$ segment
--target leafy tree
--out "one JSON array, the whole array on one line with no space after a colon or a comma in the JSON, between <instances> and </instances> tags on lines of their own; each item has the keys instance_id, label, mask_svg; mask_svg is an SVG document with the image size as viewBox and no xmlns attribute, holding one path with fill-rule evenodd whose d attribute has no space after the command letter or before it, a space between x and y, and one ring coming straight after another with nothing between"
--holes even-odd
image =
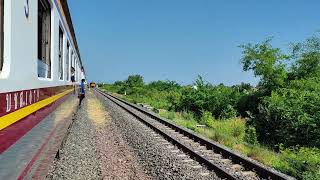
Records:
<instances>
[{"instance_id":1,"label":"leafy tree","mask_svg":"<svg viewBox=\"0 0 320 180\"><path fill-rule=\"evenodd\" d=\"M319 129L320 125L320 81L315 79L309 80L297 80L290 83L288 88L284 88L274 91L270 97L264 97L262 102L259 106L259 114L256 115L254 119L259 139L272 145L283 144L287 147L298 145L311 147L315 146L320 148L320 133Z\"/></svg>"},{"instance_id":2,"label":"leafy tree","mask_svg":"<svg viewBox=\"0 0 320 180\"><path fill-rule=\"evenodd\" d=\"M125 83L126 82L120 81L115 81L114 84L116 86L123 86Z\"/></svg>"},{"instance_id":3,"label":"leafy tree","mask_svg":"<svg viewBox=\"0 0 320 180\"><path fill-rule=\"evenodd\" d=\"M264 93L263 93L259 91L252 91L254 90L247 92L244 91L239 98L239 99L236 103L236 105L235 105L238 112L242 117L250 117L251 119L252 115L254 115L259 113L258 106L260 102L262 97L264 97Z\"/></svg>"},{"instance_id":4,"label":"leafy tree","mask_svg":"<svg viewBox=\"0 0 320 180\"><path fill-rule=\"evenodd\" d=\"M220 113L219 118L222 119L226 119L235 118L237 116L237 112L229 103Z\"/></svg>"},{"instance_id":5,"label":"leafy tree","mask_svg":"<svg viewBox=\"0 0 320 180\"><path fill-rule=\"evenodd\" d=\"M307 39L305 42L301 43L297 43L292 45L292 52L293 50L292 56L294 60L293 66L292 67L292 71L290 75L291 80L292 79L303 79L313 77L320 77L320 37L318 36L314 36L312 37Z\"/></svg>"},{"instance_id":6,"label":"leafy tree","mask_svg":"<svg viewBox=\"0 0 320 180\"><path fill-rule=\"evenodd\" d=\"M253 90L253 87L248 83L243 83L243 82L239 85L233 85L232 88L236 91L241 92L248 93Z\"/></svg>"},{"instance_id":7,"label":"leafy tree","mask_svg":"<svg viewBox=\"0 0 320 180\"><path fill-rule=\"evenodd\" d=\"M204 88L208 86L208 83L207 85L205 81L201 75L198 75L197 79L196 79L195 83L194 83L197 88L200 89Z\"/></svg>"},{"instance_id":8,"label":"leafy tree","mask_svg":"<svg viewBox=\"0 0 320 180\"><path fill-rule=\"evenodd\" d=\"M165 80L167 81L162 81L158 80L160 81L155 81L151 82L148 84L148 88L151 88L156 89L160 91L168 91L175 90L179 88L180 88L180 86L177 82L173 81Z\"/></svg>"},{"instance_id":9,"label":"leafy tree","mask_svg":"<svg viewBox=\"0 0 320 180\"><path fill-rule=\"evenodd\" d=\"M220 118L221 119L227 119L233 117L238 114L235 109L236 103L242 95L243 93L236 91L234 88L228 87L222 84L215 86L205 82L205 81L200 75L195 83L197 90L190 87L186 87L182 88L181 95L179 101L175 106L175 110L182 111L189 111L194 113L197 117L201 117L204 111L210 112L216 119Z\"/></svg>"},{"instance_id":10,"label":"leafy tree","mask_svg":"<svg viewBox=\"0 0 320 180\"><path fill-rule=\"evenodd\" d=\"M249 112L253 112L252 120L248 123L255 126L260 141L268 143L272 146L276 146L281 143L288 147L297 145L306 146L320 146L319 138L320 138L319 124L320 114L319 104L320 92L319 86L320 68L320 37L314 36L302 43L292 44L292 54L289 56L282 54L278 48L273 48L270 44L270 39L264 42L256 45L247 44L241 47L244 48L242 62L244 71L253 70L256 76L262 77L259 83L259 91L255 93L251 97L257 97L255 101L250 101L250 96L243 96L237 104L238 111L242 114L244 110L248 110L246 105L256 101L256 105L249 107ZM285 60L292 60L292 66L287 68Z\"/></svg>"},{"instance_id":11,"label":"leafy tree","mask_svg":"<svg viewBox=\"0 0 320 180\"><path fill-rule=\"evenodd\" d=\"M125 82L126 86L131 87L142 87L144 85L144 81L142 76L140 75L130 75L126 81Z\"/></svg>"},{"instance_id":12,"label":"leafy tree","mask_svg":"<svg viewBox=\"0 0 320 180\"><path fill-rule=\"evenodd\" d=\"M281 53L280 49L272 47L270 43L271 39L269 39L261 43L255 45L249 44L239 46L244 49L242 52L243 56L241 62L243 65L243 70L246 71L252 70L255 76L262 78L259 84L266 93L270 94L272 90L279 88L284 87L287 76L286 66L285 61L288 60L289 56Z\"/></svg>"}]
</instances>

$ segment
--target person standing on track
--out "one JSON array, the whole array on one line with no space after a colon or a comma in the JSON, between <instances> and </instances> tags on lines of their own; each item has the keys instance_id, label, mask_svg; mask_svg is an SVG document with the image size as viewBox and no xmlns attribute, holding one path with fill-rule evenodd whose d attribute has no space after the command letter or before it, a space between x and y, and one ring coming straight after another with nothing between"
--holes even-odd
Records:
<instances>
[{"instance_id":1,"label":"person standing on track","mask_svg":"<svg viewBox=\"0 0 320 180\"><path fill-rule=\"evenodd\" d=\"M85 79L82 79L80 84L79 87L80 85L79 90L79 96L78 94L79 100L79 108L81 105L82 100L85 98L85 87L84 82L85 84Z\"/></svg>"}]
</instances>

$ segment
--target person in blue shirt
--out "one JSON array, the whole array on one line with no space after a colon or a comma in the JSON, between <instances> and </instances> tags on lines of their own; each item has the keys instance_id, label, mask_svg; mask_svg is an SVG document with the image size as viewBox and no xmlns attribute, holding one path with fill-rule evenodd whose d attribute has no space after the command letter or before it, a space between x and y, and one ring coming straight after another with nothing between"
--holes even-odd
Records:
<instances>
[{"instance_id":1,"label":"person in blue shirt","mask_svg":"<svg viewBox=\"0 0 320 180\"><path fill-rule=\"evenodd\" d=\"M79 96L78 94L79 100L79 106L81 106L81 103L82 101L85 97L85 87L84 82L85 84L85 79L82 79L80 84L79 91Z\"/></svg>"}]
</instances>

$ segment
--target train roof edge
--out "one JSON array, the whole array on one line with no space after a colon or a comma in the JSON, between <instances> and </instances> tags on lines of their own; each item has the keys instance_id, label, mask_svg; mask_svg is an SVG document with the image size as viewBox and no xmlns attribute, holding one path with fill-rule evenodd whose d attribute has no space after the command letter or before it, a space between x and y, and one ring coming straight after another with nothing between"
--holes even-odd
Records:
<instances>
[{"instance_id":1,"label":"train roof edge","mask_svg":"<svg viewBox=\"0 0 320 180\"><path fill-rule=\"evenodd\" d=\"M62 7L62 9L64 13L67 23L67 24L69 27L71 35L74 41L74 45L77 47L75 47L78 54L80 63L81 63L81 67L83 67L83 63L81 57L79 47L78 45L76 36L75 31L73 26L72 17L70 13L70 11L67 0L59 0L60 3ZM83 69L84 73L85 73L84 67Z\"/></svg>"}]
</instances>

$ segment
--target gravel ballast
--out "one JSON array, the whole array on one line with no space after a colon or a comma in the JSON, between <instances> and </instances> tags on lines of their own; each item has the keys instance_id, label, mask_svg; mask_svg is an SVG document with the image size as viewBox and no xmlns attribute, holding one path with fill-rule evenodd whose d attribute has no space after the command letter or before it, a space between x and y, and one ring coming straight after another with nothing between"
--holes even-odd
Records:
<instances>
[{"instance_id":1,"label":"gravel ballast","mask_svg":"<svg viewBox=\"0 0 320 180\"><path fill-rule=\"evenodd\" d=\"M208 149L204 146L203 146L199 143L194 141L193 139L175 131L161 123L155 120L143 113L113 98L112 99L120 103L125 107L129 109L135 113L135 114L144 119L144 121L145 121L159 129L180 142L181 143L193 150L197 152L208 159L216 165L227 171L235 177L239 179L248 180L258 180L260 179L255 172L251 171L245 171L243 167L239 164L234 164L230 159L224 158L219 154L218 153L214 153L214 151Z\"/></svg>"},{"instance_id":2,"label":"gravel ballast","mask_svg":"<svg viewBox=\"0 0 320 180\"><path fill-rule=\"evenodd\" d=\"M99 94L96 96L101 100L112 119L111 123L118 129L122 137L128 144L133 152L137 155L139 162L143 167L146 174L156 179L219 179L213 172L208 170L197 162L193 160L187 155L165 140L127 112L119 107L111 101Z\"/></svg>"},{"instance_id":3,"label":"gravel ballast","mask_svg":"<svg viewBox=\"0 0 320 180\"><path fill-rule=\"evenodd\" d=\"M92 93L88 91L87 96L83 102L82 106L78 111L75 119L66 138L66 140L60 152L60 159L56 159L52 164L47 179L127 179L152 179L147 175L146 175L134 155L129 149L124 140L122 140L116 127L113 126L111 118L102 105Z\"/></svg>"}]
</instances>

